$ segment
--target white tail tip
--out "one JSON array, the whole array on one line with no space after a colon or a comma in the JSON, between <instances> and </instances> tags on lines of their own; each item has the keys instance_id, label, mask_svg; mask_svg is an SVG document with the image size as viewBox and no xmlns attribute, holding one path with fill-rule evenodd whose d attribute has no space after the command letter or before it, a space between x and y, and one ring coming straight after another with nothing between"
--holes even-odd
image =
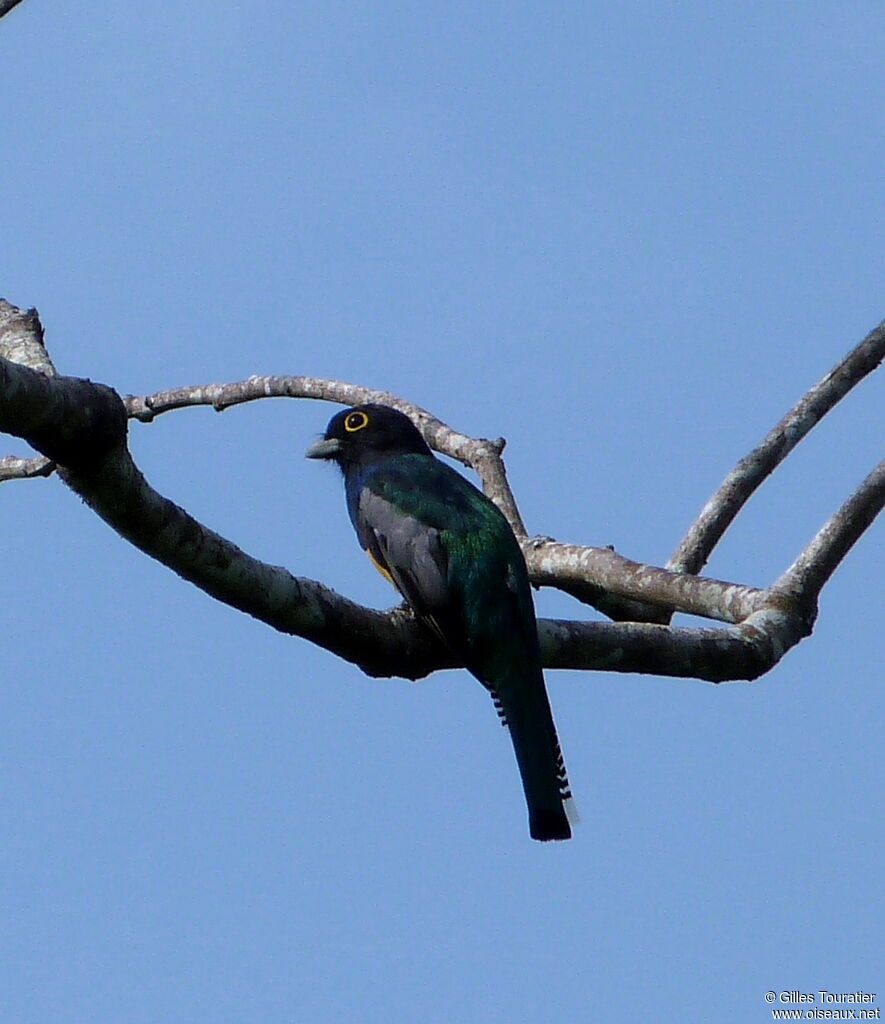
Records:
<instances>
[{"instance_id":1,"label":"white tail tip","mask_svg":"<svg viewBox=\"0 0 885 1024\"><path fill-rule=\"evenodd\" d=\"M581 821L576 802L571 796L570 796L563 801L563 806L568 822L573 827L577 826Z\"/></svg>"}]
</instances>

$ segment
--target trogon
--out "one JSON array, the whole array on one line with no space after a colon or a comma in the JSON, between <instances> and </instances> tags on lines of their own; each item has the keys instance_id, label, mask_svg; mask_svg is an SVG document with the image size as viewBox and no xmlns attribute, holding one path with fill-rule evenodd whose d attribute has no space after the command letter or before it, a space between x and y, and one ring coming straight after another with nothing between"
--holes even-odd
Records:
<instances>
[{"instance_id":1,"label":"trogon","mask_svg":"<svg viewBox=\"0 0 885 1024\"><path fill-rule=\"evenodd\" d=\"M323 437L306 451L307 458L334 460L343 472L348 512L360 543L378 570L394 585L422 623L431 629L490 693L512 739L527 804L531 837L538 840L563 840L571 837L570 819L575 817L563 759L544 683L534 609L526 566L518 543L504 515L482 492L434 455L415 424L403 413L380 404L366 404L343 410L332 418Z\"/></svg>"}]
</instances>

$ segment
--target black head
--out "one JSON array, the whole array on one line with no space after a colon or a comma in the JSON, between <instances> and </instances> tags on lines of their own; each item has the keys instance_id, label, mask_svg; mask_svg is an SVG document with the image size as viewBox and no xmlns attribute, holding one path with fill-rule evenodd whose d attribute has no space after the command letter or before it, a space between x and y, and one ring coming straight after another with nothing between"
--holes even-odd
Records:
<instances>
[{"instance_id":1,"label":"black head","mask_svg":"<svg viewBox=\"0 0 885 1024\"><path fill-rule=\"evenodd\" d=\"M307 458L334 460L342 465L352 464L375 456L414 453L430 455L431 451L420 432L409 417L391 407L370 403L343 410L334 416L329 423L323 439L310 446L306 453Z\"/></svg>"}]
</instances>

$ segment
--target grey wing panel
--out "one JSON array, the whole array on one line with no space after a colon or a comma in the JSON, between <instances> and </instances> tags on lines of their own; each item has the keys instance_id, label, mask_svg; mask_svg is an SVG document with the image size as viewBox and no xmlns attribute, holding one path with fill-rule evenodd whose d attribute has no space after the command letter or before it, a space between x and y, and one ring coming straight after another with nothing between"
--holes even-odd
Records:
<instances>
[{"instance_id":1,"label":"grey wing panel","mask_svg":"<svg viewBox=\"0 0 885 1024\"><path fill-rule=\"evenodd\" d=\"M433 617L449 604L446 555L439 531L402 512L382 497L364 488L359 501L359 524L361 539L367 548L387 569L404 597L419 615Z\"/></svg>"}]
</instances>

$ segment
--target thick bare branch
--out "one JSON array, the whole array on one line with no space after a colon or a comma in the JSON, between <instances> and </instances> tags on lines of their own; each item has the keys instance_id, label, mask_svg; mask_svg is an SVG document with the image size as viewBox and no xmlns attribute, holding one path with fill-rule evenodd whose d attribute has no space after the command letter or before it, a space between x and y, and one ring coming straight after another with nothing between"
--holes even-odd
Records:
<instances>
[{"instance_id":1,"label":"thick bare branch","mask_svg":"<svg viewBox=\"0 0 885 1024\"><path fill-rule=\"evenodd\" d=\"M885 358L885 321L883 321L793 407L752 452L742 459L707 503L669 560L667 567L675 572L698 573L706 563L713 549L751 495L831 408L867 375L878 367Z\"/></svg>"},{"instance_id":2,"label":"thick bare branch","mask_svg":"<svg viewBox=\"0 0 885 1024\"><path fill-rule=\"evenodd\" d=\"M766 591L727 582L680 574L630 561L611 549L567 545L538 537L522 545L532 581L541 585L581 587L588 579L608 592L670 610L680 611L732 623L742 622L765 605L767 600Z\"/></svg>"},{"instance_id":3,"label":"thick bare branch","mask_svg":"<svg viewBox=\"0 0 885 1024\"><path fill-rule=\"evenodd\" d=\"M125 411L116 393L105 386L77 378L53 377L0 357L0 430L21 437L49 459L71 468L91 462L125 437L126 425Z\"/></svg>"},{"instance_id":4,"label":"thick bare branch","mask_svg":"<svg viewBox=\"0 0 885 1024\"><path fill-rule=\"evenodd\" d=\"M610 672L647 673L665 676L696 678L711 682L755 679L767 672L809 632L803 622L789 611L771 607L755 612L741 625L719 629L670 627L645 623L617 623L538 620L544 665L548 668L591 669Z\"/></svg>"}]
</instances>

